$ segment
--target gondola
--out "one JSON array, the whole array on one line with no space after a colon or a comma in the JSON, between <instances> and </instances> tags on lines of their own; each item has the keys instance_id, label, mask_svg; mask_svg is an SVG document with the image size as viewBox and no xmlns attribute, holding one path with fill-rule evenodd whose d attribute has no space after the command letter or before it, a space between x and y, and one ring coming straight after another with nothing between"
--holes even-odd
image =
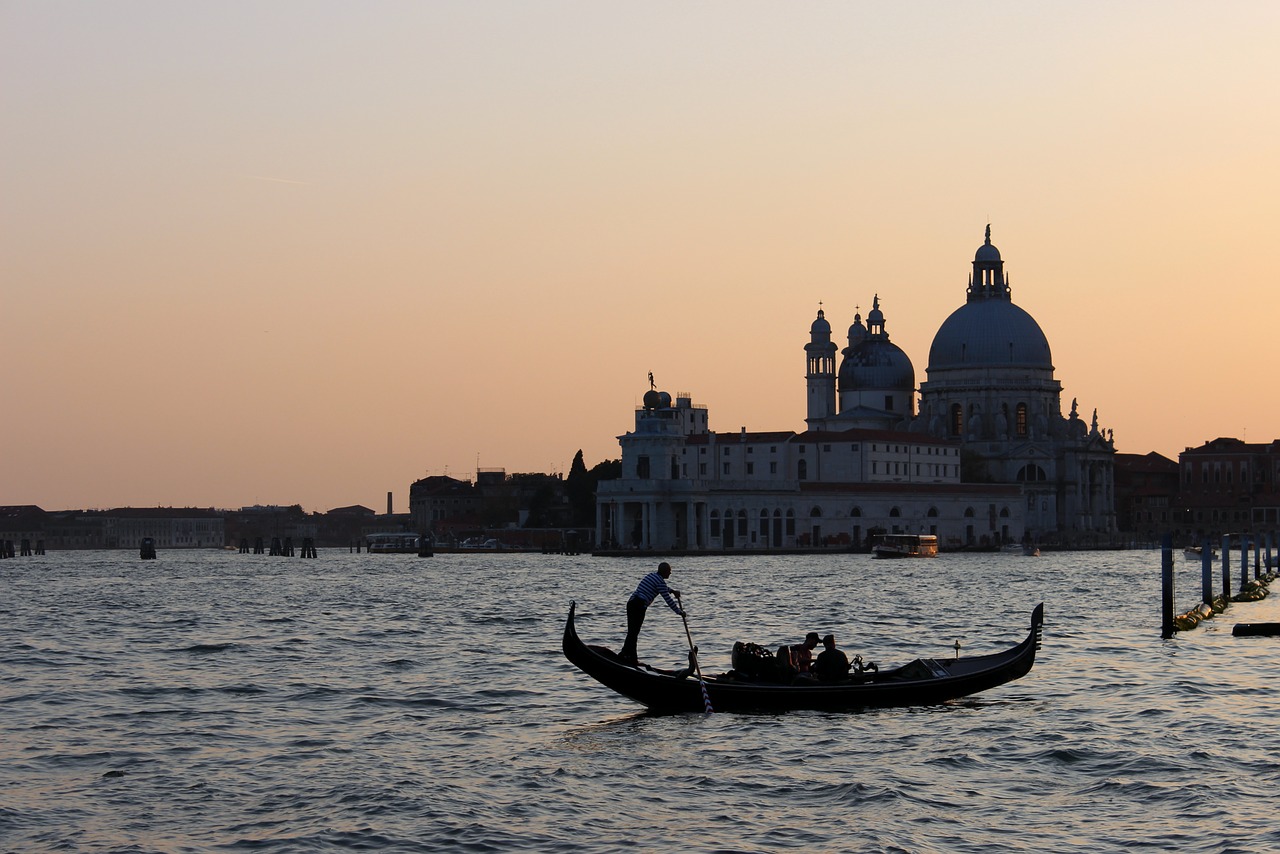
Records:
<instances>
[{"instance_id":1,"label":"gondola","mask_svg":"<svg viewBox=\"0 0 1280 854\"><path fill-rule=\"evenodd\" d=\"M1033 609L1028 637L1007 650L991 654L943 659L918 658L903 666L862 673L843 681L826 683L797 681L787 685L751 677L736 669L720 675L704 674L705 698L697 676L687 671L671 671L624 663L610 648L583 643L575 628L575 603L571 603L563 637L563 651L570 662L600 683L657 713L703 712L707 700L714 711L852 710L861 708L930 705L974 694L1018 679L1030 672L1042 639L1043 603Z\"/></svg>"}]
</instances>

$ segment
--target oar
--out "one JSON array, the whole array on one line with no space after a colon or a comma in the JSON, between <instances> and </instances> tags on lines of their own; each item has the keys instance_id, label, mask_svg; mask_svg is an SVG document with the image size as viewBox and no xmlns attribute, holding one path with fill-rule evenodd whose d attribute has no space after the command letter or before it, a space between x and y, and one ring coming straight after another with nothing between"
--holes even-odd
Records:
<instances>
[{"instance_id":1,"label":"oar","mask_svg":"<svg viewBox=\"0 0 1280 854\"><path fill-rule=\"evenodd\" d=\"M697 655L697 648L693 643L688 623L685 607L681 601L681 614L690 648L690 652L695 671L697 675L704 701L705 714L709 714L713 712L712 706L706 686L701 673Z\"/></svg>"}]
</instances>

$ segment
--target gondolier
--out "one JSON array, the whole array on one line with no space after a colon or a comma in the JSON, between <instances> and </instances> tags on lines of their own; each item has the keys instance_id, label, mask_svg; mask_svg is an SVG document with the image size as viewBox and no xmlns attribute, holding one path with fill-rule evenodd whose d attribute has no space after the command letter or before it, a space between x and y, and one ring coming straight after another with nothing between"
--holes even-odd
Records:
<instances>
[{"instance_id":1,"label":"gondolier","mask_svg":"<svg viewBox=\"0 0 1280 854\"><path fill-rule=\"evenodd\" d=\"M648 607L660 593L675 614L683 615L683 611L676 601L680 596L680 592L669 588L666 582L671 573L671 566L666 562L661 562L655 572L644 576L627 603L627 633L620 656L626 662L633 665L638 664L637 644L638 638Z\"/></svg>"}]
</instances>

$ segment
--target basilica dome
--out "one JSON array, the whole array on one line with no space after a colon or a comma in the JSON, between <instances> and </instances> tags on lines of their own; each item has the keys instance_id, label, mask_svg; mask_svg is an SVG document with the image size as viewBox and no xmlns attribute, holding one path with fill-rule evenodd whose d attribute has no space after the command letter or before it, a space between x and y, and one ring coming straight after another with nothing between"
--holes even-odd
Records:
<instances>
[{"instance_id":1,"label":"basilica dome","mask_svg":"<svg viewBox=\"0 0 1280 854\"><path fill-rule=\"evenodd\" d=\"M946 319L935 335L929 354L928 371L971 368L1014 367L1021 369L1053 371L1052 359L1048 341L1035 319L1027 312L1013 303L999 251L992 243L988 225L984 242L976 252L966 302Z\"/></svg>"},{"instance_id":2,"label":"basilica dome","mask_svg":"<svg viewBox=\"0 0 1280 854\"><path fill-rule=\"evenodd\" d=\"M929 352L928 371L980 367L1020 367L1053 371L1050 347L1046 337L1034 318L1023 309L1007 300L987 299L967 303L956 310L945 320L935 335Z\"/></svg>"}]
</instances>

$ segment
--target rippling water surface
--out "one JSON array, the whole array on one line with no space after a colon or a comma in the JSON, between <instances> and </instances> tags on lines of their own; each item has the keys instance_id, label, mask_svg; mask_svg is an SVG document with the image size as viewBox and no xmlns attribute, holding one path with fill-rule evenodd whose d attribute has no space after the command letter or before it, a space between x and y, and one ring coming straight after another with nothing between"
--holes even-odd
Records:
<instances>
[{"instance_id":1,"label":"rippling water surface","mask_svg":"<svg viewBox=\"0 0 1280 854\"><path fill-rule=\"evenodd\" d=\"M936 707L832 714L650 716L570 667L559 648L569 600L578 601L580 634L617 649L625 630L624 601L653 561L533 555L372 556L325 550L313 560L218 552L164 552L153 562L126 552L62 553L0 561L0 848L7 851L454 850L934 851L1175 849L1189 851L1268 851L1280 848L1274 801L1280 776L1276 678L1280 639L1231 637L1233 622L1274 617L1274 600L1238 605L1203 628L1160 640L1159 552L945 555L931 561L880 561L861 555L673 560L705 671L726 670L733 641L797 642L810 630L835 632L844 650L890 665L916 657L995 651L1024 637L1032 606L1046 602L1045 647L1026 678L976 697ZM681 666L688 646L680 618L660 606L651 611L640 644L641 657L661 666ZM1179 611L1198 600L1200 570L1179 556Z\"/></svg>"}]
</instances>

